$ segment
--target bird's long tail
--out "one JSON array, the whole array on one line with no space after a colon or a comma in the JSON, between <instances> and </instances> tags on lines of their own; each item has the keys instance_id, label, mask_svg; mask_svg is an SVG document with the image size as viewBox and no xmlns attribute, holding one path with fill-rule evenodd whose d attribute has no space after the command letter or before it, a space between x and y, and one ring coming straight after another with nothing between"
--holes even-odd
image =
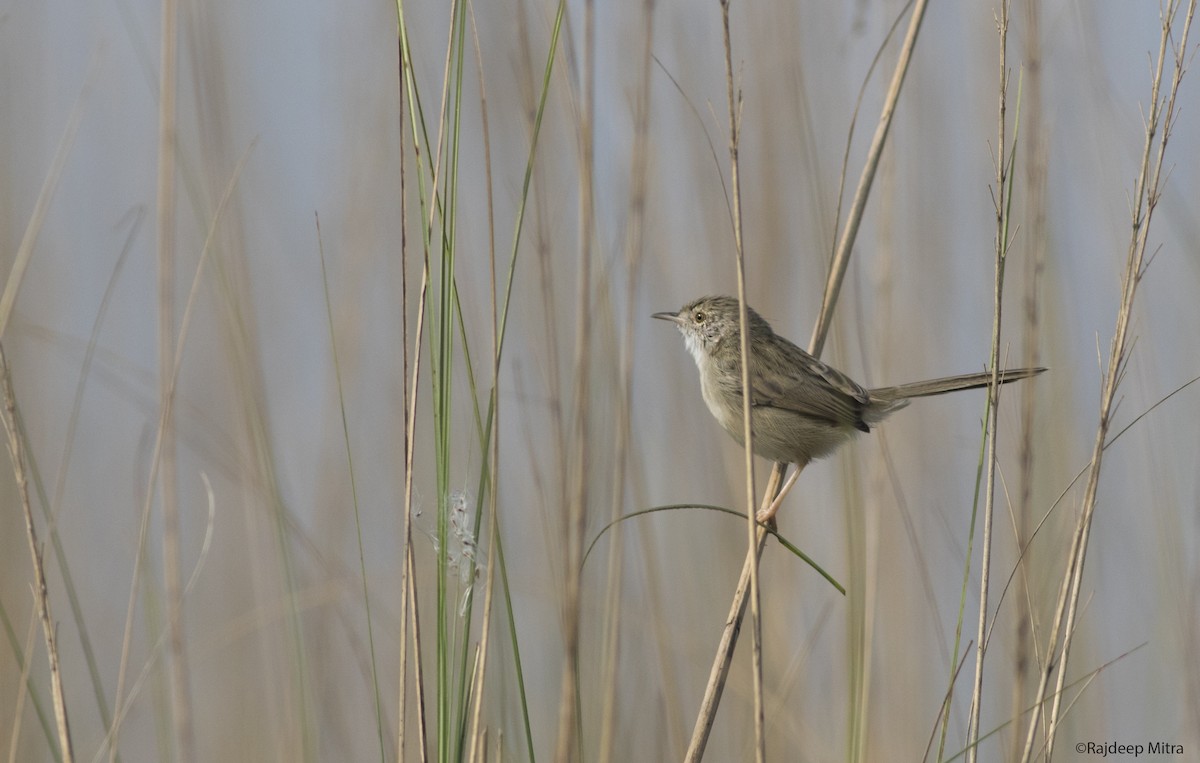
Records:
<instances>
[{"instance_id":1,"label":"bird's long tail","mask_svg":"<svg viewBox=\"0 0 1200 763\"><path fill-rule=\"evenodd\" d=\"M875 400L896 402L911 398L937 395L956 391L990 386L993 375L989 372L978 373L946 377L896 386L877 388L869 391L870 397ZM1032 377L1045 372L1045 367L1009 369L1000 372L999 381L1002 384Z\"/></svg>"}]
</instances>

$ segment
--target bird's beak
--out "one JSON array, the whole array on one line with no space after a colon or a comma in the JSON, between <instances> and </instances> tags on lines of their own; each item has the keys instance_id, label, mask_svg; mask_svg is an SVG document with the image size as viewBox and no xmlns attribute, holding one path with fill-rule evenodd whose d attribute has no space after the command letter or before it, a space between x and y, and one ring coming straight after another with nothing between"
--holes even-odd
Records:
<instances>
[{"instance_id":1,"label":"bird's beak","mask_svg":"<svg viewBox=\"0 0 1200 763\"><path fill-rule=\"evenodd\" d=\"M653 314L651 317L658 319L670 321L678 324L682 324L683 320L677 312L659 312Z\"/></svg>"}]
</instances>

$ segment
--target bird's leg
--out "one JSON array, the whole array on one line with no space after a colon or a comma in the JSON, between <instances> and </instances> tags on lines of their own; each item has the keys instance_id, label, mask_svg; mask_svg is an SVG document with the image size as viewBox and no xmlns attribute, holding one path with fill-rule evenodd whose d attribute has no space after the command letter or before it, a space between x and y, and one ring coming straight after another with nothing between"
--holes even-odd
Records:
<instances>
[{"instance_id":1,"label":"bird's leg","mask_svg":"<svg viewBox=\"0 0 1200 763\"><path fill-rule=\"evenodd\" d=\"M797 463L794 470L788 477L781 488L780 491L768 507L757 512L756 518L759 523L765 524L773 520L780 507L782 502L794 485L798 478L806 463Z\"/></svg>"}]
</instances>

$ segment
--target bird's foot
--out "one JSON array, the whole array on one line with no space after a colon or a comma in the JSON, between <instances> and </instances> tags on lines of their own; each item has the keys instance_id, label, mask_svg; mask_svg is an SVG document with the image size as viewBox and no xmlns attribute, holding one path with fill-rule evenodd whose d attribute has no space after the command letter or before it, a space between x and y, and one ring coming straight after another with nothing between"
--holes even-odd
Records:
<instances>
[{"instance_id":1,"label":"bird's foot","mask_svg":"<svg viewBox=\"0 0 1200 763\"><path fill-rule=\"evenodd\" d=\"M788 477L777 495L767 507L759 510L756 514L756 520L761 524L766 524L773 521L783 501L794 485L803 467L802 465L798 465Z\"/></svg>"}]
</instances>

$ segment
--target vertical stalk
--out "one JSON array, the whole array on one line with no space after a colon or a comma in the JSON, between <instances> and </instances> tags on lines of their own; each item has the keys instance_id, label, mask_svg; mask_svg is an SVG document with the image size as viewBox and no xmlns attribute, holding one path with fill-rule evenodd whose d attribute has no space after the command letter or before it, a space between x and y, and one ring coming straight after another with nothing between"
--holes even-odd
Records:
<instances>
[{"instance_id":1,"label":"vertical stalk","mask_svg":"<svg viewBox=\"0 0 1200 763\"><path fill-rule=\"evenodd\" d=\"M721 0L729 122L730 175L732 194L732 211L739 309L739 349L741 357L741 373L745 480L747 516L748 563L750 578L751 645L754 727L756 760L760 763L765 759L765 719L763 702L762 651L759 573L759 529L756 521L755 500L756 494L753 452L753 433L751 413L750 356L749 322L746 301L745 268L740 190L739 139L741 96L740 89L736 86L732 60L732 48L730 28L730 0Z\"/></svg>"},{"instance_id":2,"label":"vertical stalk","mask_svg":"<svg viewBox=\"0 0 1200 763\"><path fill-rule=\"evenodd\" d=\"M590 427L589 405L591 366L591 325L593 321L591 267L594 220L593 180L594 162L595 34L595 9L593 0L584 0L583 59L579 133L581 156L578 245L579 267L576 295L576 329L574 367L575 380L572 461L569 468L568 520L565 528L566 572L564 607L564 659L559 708L559 724L555 759L560 763L566 763L575 755L582 759L578 716L581 597L581 563L589 495L587 473Z\"/></svg>"},{"instance_id":3,"label":"vertical stalk","mask_svg":"<svg viewBox=\"0 0 1200 763\"><path fill-rule=\"evenodd\" d=\"M1021 106L1025 114L1026 133L1024 213L1027 257L1022 344L1025 352L1023 366L1036 368L1040 363L1040 312L1039 297L1045 264L1047 231L1046 179L1049 154L1046 122L1044 118L1042 88L1043 49L1041 31L1042 4L1034 0L1025 0L1024 17L1025 69L1028 81ZM1015 601L1012 699L1009 717L1020 718L1026 705L1035 634L1030 604L1030 575L1033 569L1033 550L1030 546L1034 524L1032 513L1035 470L1035 425L1038 411L1036 386L1023 384L1020 391L1021 405L1016 541L1020 550L1018 592ZM1022 742L1019 723L1012 725L1011 748L1018 748Z\"/></svg>"},{"instance_id":4,"label":"vertical stalk","mask_svg":"<svg viewBox=\"0 0 1200 763\"><path fill-rule=\"evenodd\" d=\"M176 110L177 96L177 0L163 0L162 8L157 197L158 305L158 340L160 404L162 411L161 493L163 513L163 557L167 620L168 665L172 701L171 710L179 761L186 763L194 758L194 735L191 716L189 684L183 626L180 562L180 529L174 420L168 400L172 383L174 351L174 294L175 183L177 140Z\"/></svg>"},{"instance_id":5,"label":"vertical stalk","mask_svg":"<svg viewBox=\"0 0 1200 763\"><path fill-rule=\"evenodd\" d=\"M967 756L968 763L975 763L978 757L979 729L983 691L984 664L987 647L988 601L991 566L991 556L997 456L998 416L1003 283L1007 255L1012 193L1011 164L1010 152L1006 144L1007 94L1008 75L1007 64L1007 32L1009 20L1009 2L1002 2L997 27L1000 45L999 66L998 129L996 165L996 186L998 195L995 202L996 222L993 330L990 363L993 382L989 388L985 424L987 428L987 466L982 538L979 606L976 645L976 656L971 709L968 727Z\"/></svg>"}]
</instances>

